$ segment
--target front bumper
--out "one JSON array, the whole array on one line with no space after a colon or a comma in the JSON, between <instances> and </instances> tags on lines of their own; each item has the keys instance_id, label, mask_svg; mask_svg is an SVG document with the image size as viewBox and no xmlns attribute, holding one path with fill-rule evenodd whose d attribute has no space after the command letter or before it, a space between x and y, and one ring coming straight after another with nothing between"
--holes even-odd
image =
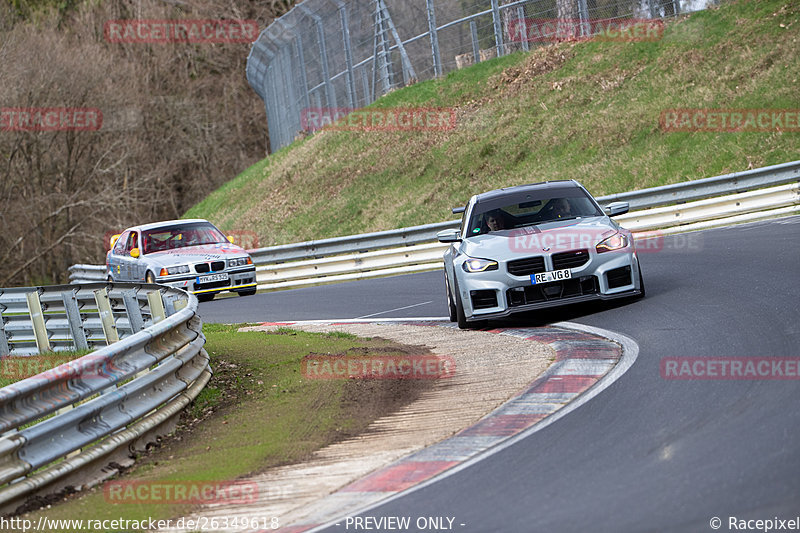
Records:
<instances>
[{"instance_id":1,"label":"front bumper","mask_svg":"<svg viewBox=\"0 0 800 533\"><path fill-rule=\"evenodd\" d=\"M473 273L464 272L458 260L454 266L465 314L468 320L477 320L506 317L512 314L594 300L607 300L633 296L641 294L638 259L634 251L630 249L624 252L607 252L599 255L595 250L590 250L588 262L578 267L570 268L572 279L533 285L529 275L511 275L508 270L508 261L498 261L498 270ZM551 255L542 254L545 271L555 270ZM512 257L511 262L521 258Z\"/></svg>"},{"instance_id":2,"label":"front bumper","mask_svg":"<svg viewBox=\"0 0 800 533\"><path fill-rule=\"evenodd\" d=\"M250 289L257 287L255 266L251 266L244 268L236 268L207 274L197 275L181 275L157 277L156 282L189 291L195 294L203 294L218 293L226 291L234 291ZM198 283L200 277L212 274L222 274L224 273L228 274L227 280L204 283Z\"/></svg>"}]
</instances>

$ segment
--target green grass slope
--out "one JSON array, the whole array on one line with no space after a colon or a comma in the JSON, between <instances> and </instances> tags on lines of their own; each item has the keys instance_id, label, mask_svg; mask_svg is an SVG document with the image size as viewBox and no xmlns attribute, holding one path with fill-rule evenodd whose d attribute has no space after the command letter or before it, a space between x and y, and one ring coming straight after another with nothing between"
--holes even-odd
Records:
<instances>
[{"instance_id":1,"label":"green grass slope","mask_svg":"<svg viewBox=\"0 0 800 533\"><path fill-rule=\"evenodd\" d=\"M297 142L250 168L189 211L185 216L207 218L226 230L245 229L256 232L263 246L451 220L450 207L464 204L470 195L495 188L552 179L578 179L596 196L666 184L800 159L800 132L665 132L658 123L663 110L678 108L800 108L800 4L785 0L738 1L669 22L662 38L655 42L598 42L565 43L502 57L388 94L372 107L454 107L458 126L448 131L404 132L366 132L324 131Z\"/></svg>"}]
</instances>

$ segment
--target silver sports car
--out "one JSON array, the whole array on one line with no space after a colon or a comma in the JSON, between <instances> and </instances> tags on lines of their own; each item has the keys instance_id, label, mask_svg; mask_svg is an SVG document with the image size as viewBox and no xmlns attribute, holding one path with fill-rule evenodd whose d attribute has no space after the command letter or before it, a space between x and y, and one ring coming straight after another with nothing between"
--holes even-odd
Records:
<instances>
[{"instance_id":1,"label":"silver sports car","mask_svg":"<svg viewBox=\"0 0 800 533\"><path fill-rule=\"evenodd\" d=\"M439 241L452 244L444 255L445 278L450 318L462 328L482 326L487 319L507 316L514 313L596 299L644 296L645 288L632 234L610 218L627 212L630 206L623 202L612 203L604 209L577 181L569 180L512 187L483 193L472 197L466 207L452 210L463 215L460 230L448 230L438 233Z\"/></svg>"},{"instance_id":2,"label":"silver sports car","mask_svg":"<svg viewBox=\"0 0 800 533\"><path fill-rule=\"evenodd\" d=\"M233 291L243 296L255 294L257 288L255 267L251 258L245 250L229 241L222 232L206 220L196 219L192 220L177 220L144 225L127 229L116 239L107 255L107 276L109 281L147 282L165 284L193 292L202 301L212 300L218 292Z\"/></svg>"}]
</instances>

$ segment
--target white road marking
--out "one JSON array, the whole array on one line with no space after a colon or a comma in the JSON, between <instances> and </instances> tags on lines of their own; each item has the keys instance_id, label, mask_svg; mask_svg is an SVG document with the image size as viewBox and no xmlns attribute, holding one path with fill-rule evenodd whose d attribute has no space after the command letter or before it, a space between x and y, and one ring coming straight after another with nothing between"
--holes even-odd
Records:
<instances>
[{"instance_id":1,"label":"white road marking","mask_svg":"<svg viewBox=\"0 0 800 533\"><path fill-rule=\"evenodd\" d=\"M361 316L356 318L356 320L369 318L374 317L380 315L391 313L396 311L408 309L425 305L432 303L434 301L429 301L402 307L381 312L368 315Z\"/></svg>"}]
</instances>

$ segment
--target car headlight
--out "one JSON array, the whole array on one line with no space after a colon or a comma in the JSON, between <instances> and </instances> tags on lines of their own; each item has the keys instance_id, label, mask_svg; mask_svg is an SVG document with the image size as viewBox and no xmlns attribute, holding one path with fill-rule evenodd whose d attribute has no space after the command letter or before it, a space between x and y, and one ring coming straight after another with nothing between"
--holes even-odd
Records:
<instances>
[{"instance_id":1,"label":"car headlight","mask_svg":"<svg viewBox=\"0 0 800 533\"><path fill-rule=\"evenodd\" d=\"M237 258L228 260L228 267L237 267L242 266L249 265L253 264L251 257L245 257L241 258Z\"/></svg>"},{"instance_id":2,"label":"car headlight","mask_svg":"<svg viewBox=\"0 0 800 533\"><path fill-rule=\"evenodd\" d=\"M602 253L610 251L614 251L626 248L629 244L629 239L623 234L617 233L596 244L596 250L598 253Z\"/></svg>"},{"instance_id":3,"label":"car headlight","mask_svg":"<svg viewBox=\"0 0 800 533\"><path fill-rule=\"evenodd\" d=\"M188 265L181 265L179 266L170 267L166 268L162 268L160 274L161 276L170 275L185 274L190 272L190 269Z\"/></svg>"},{"instance_id":4,"label":"car headlight","mask_svg":"<svg viewBox=\"0 0 800 533\"><path fill-rule=\"evenodd\" d=\"M462 264L463 270L469 273L473 273L480 272L498 270L498 263L492 260L476 258L470 258Z\"/></svg>"}]
</instances>

